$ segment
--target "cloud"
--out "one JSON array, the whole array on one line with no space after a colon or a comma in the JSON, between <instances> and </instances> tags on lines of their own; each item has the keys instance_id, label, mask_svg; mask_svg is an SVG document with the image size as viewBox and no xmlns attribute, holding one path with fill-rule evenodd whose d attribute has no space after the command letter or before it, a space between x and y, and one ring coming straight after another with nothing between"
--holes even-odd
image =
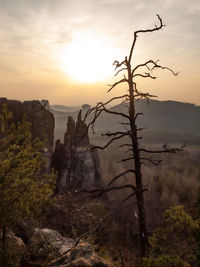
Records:
<instances>
[{"instance_id":1,"label":"cloud","mask_svg":"<svg viewBox=\"0 0 200 267\"><path fill-rule=\"evenodd\" d=\"M91 34L104 36L111 45L119 47L126 53L129 49L131 43L134 30L152 27L157 23L156 13L159 13L167 27L158 33L139 36L136 48L136 55L143 59L145 53L148 57L162 58L165 63L171 62L179 69L185 69L187 66L182 64L186 61L188 66L199 69L199 64L197 60L199 58L200 28L199 18L200 6L199 0L151 0L153 1L145 0L0 0L0 59L1 57L0 67L4 72L17 73L22 76L28 73L34 72L51 73L56 70L55 61L57 51L63 48L67 44L71 42L74 34L83 31L91 32Z\"/></svg>"}]
</instances>

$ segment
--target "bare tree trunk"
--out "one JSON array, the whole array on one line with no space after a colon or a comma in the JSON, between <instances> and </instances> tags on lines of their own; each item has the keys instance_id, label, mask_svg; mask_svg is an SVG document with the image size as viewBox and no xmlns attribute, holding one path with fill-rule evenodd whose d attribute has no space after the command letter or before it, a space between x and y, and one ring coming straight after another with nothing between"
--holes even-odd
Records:
<instances>
[{"instance_id":1,"label":"bare tree trunk","mask_svg":"<svg viewBox=\"0 0 200 267\"><path fill-rule=\"evenodd\" d=\"M136 120L135 113L135 109L134 102L135 104L134 93L134 86L132 78L131 68L131 64L127 61L128 78L129 90L129 97L130 95L129 104L129 110L130 122L131 132L132 150L134 159L135 167L136 192L137 206L138 210L140 239L140 252L141 260L143 257L147 257L147 244L148 240L146 226L146 218L144 205L143 186L142 178L140 154L138 140Z\"/></svg>"},{"instance_id":2,"label":"bare tree trunk","mask_svg":"<svg viewBox=\"0 0 200 267\"><path fill-rule=\"evenodd\" d=\"M175 153L178 151L182 151L184 145L179 148L173 148L165 145L160 149L153 150L142 147L140 143L138 133L142 128L138 129L136 123L137 117L142 113L135 113L135 100L145 99L148 101L155 96L148 93L149 92L144 93L137 89L137 84L135 81L137 77L148 79L156 79L156 77L151 73L156 69L168 70L175 76L179 74L167 67L159 65L158 62L151 59L132 68L131 63L133 53L138 35L145 33L151 33L155 31L158 31L164 27L161 17L157 15L159 25L149 29L135 31L131 48L128 57L126 55L125 60L120 62L116 60L113 64L115 67L116 72L115 77L119 74L123 74L123 78L111 84L108 93L120 84L124 83L128 83L128 92L126 95L116 96L104 103L99 101L97 105L86 113L86 117L93 113L94 116L88 127L92 126L92 130L96 121L101 114L103 112L125 118L129 122L121 122L122 125L130 126L130 129L123 131L108 132L103 135L111 138L104 146L94 146L93 148L104 150L114 142L125 137L130 137L130 142L125 143L119 147L128 147L130 152L131 149L132 154L128 157L121 160L121 162L130 161L134 165L132 169L125 170L125 171L112 178L105 188L91 191L94 195L94 197L98 197L110 191L121 190L128 188L132 189L132 193L118 203L111 213L106 216L105 219L111 215L132 197L136 197L137 201L138 217L140 240L140 251L141 267L142 265L142 259L148 256L148 240L145 209L144 202L144 191L148 190L147 186L143 187L141 164L146 161L158 166L158 164L162 161L151 157L152 154ZM113 111L106 106L119 99L120 99L129 104L129 115L125 112ZM125 184L118 186L113 184L122 177L128 173L133 173L135 180L135 186L133 183L129 184ZM145 154L141 156L141 152Z\"/></svg>"}]
</instances>

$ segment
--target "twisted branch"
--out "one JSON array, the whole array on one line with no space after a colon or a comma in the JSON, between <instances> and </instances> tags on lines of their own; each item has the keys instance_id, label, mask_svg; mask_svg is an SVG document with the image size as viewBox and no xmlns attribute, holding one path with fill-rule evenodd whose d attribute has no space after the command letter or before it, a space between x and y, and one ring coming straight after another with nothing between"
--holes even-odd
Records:
<instances>
[{"instance_id":1,"label":"twisted branch","mask_svg":"<svg viewBox=\"0 0 200 267\"><path fill-rule=\"evenodd\" d=\"M157 13L157 17L158 19L160 24L159 26L155 25L155 27L151 29L141 30L139 30L134 32L134 38L131 48L129 55L128 62L130 63L132 56L133 51L135 46L138 35L138 34L143 33L145 33L157 31L163 28L165 25L164 26L161 18Z\"/></svg>"}]
</instances>

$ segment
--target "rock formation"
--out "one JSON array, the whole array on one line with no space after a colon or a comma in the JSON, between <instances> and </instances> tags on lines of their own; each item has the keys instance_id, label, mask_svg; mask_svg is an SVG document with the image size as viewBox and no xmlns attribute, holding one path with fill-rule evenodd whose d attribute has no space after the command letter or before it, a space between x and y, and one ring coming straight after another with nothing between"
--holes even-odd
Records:
<instances>
[{"instance_id":1,"label":"rock formation","mask_svg":"<svg viewBox=\"0 0 200 267\"><path fill-rule=\"evenodd\" d=\"M68 116L67 129L64 138L64 145L57 139L55 146L55 150L52 156L52 166L58 173L57 188L58 192L64 193L68 190L81 190L85 189L87 190L95 188L101 184L101 173L99 160L98 156L98 152L91 150L87 126L81 118L81 110L78 115L78 119L76 125L72 117Z\"/></svg>"},{"instance_id":2,"label":"rock formation","mask_svg":"<svg viewBox=\"0 0 200 267\"><path fill-rule=\"evenodd\" d=\"M31 124L31 132L33 136L33 138L37 137L41 139L46 139L46 143L47 153L52 153L54 140L54 127L55 123L53 114L46 110L44 106L39 102L41 101L26 101L22 103L22 102L14 100L9 100L5 98L0 98L0 113L2 112L3 108L3 104L6 104L9 111L11 111L13 115L12 120L12 122L16 124L17 122L22 120L23 116L25 115L26 120L30 122Z\"/></svg>"},{"instance_id":3,"label":"rock formation","mask_svg":"<svg viewBox=\"0 0 200 267\"><path fill-rule=\"evenodd\" d=\"M91 106L88 104L83 104L82 106L82 110L83 116L84 116L86 112L90 109L91 109Z\"/></svg>"},{"instance_id":4,"label":"rock formation","mask_svg":"<svg viewBox=\"0 0 200 267\"><path fill-rule=\"evenodd\" d=\"M47 100L41 100L40 102L45 108L45 109L50 111L51 109L50 104L49 106L49 101Z\"/></svg>"},{"instance_id":5,"label":"rock formation","mask_svg":"<svg viewBox=\"0 0 200 267\"><path fill-rule=\"evenodd\" d=\"M15 255L15 266L48 266L54 267L58 266L63 267L65 266L70 267L74 266L78 267L82 266L83 267L114 267L113 265L95 253L94 248L90 244L85 242L81 239L78 243L76 239L62 236L58 231L47 228L42 228L34 227L30 224L25 224L19 233L18 231L18 236L24 236L24 232L30 231L31 233L25 243L24 243L22 239L14 234L11 230L7 233L7 237L9 241L9 244L12 244L15 250L15 254L17 251L17 258ZM1 265L1 258L0 263ZM1 231L0 234L1 237Z\"/></svg>"},{"instance_id":6,"label":"rock formation","mask_svg":"<svg viewBox=\"0 0 200 267\"><path fill-rule=\"evenodd\" d=\"M72 248L70 252L60 257L49 264L48 267L59 267L57 266L64 267L110 267L114 267L114 265L110 263L95 253L90 244L82 242L77 246L73 248Z\"/></svg>"},{"instance_id":7,"label":"rock formation","mask_svg":"<svg viewBox=\"0 0 200 267\"><path fill-rule=\"evenodd\" d=\"M66 252L75 246L76 242L76 240L70 238L66 238L64 237L58 232L54 230L46 228L42 229L38 228L34 228L33 234L32 235L29 240L28 245L33 248L31 252L36 255L36 254L40 249L41 254L46 252L47 254L49 249L47 246L45 248L45 243L49 245L52 249L56 251L61 255L65 254Z\"/></svg>"}]
</instances>

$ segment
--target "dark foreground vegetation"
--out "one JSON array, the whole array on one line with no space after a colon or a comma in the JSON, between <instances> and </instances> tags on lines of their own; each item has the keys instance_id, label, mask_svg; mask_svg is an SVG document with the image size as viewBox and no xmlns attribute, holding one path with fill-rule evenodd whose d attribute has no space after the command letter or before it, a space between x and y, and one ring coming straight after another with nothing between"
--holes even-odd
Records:
<instances>
[{"instance_id":1,"label":"dark foreground vegetation","mask_svg":"<svg viewBox=\"0 0 200 267\"><path fill-rule=\"evenodd\" d=\"M132 267L141 265L140 260L138 220L138 215L134 200L129 201L114 213L113 208L119 200L129 192L123 191L118 191L112 194L108 194L100 199L91 199L91 195L81 192L69 192L63 195L53 196L53 189L55 189L55 175L42 176L40 172L41 167L44 163L41 159L41 155L43 143L32 139L29 129L30 125L25 121L17 127L9 127L7 133L1 141L1 210L1 229L0 266L84 266L121 266ZM148 258L144 259L143 265L148 267L193 266L199 266L199 245L200 183L200 146L187 146L182 153L162 156L163 162L158 166L153 166L147 162L143 167L143 178L144 184L148 184L150 189L145 195L147 222L147 228L149 237L148 250ZM121 150L120 154L116 152L121 143L119 142L114 144L106 150L100 152L100 159L102 171L103 183L107 184L110 178L130 167L130 163L126 162L117 163L126 151ZM5 121L11 117L6 108L1 119L1 136L6 126ZM103 138L93 136L95 144L102 145L107 141ZM131 178L128 174L123 177L121 183L115 182L116 186L129 182ZM149 149L157 149L157 144L142 144Z\"/></svg>"}]
</instances>

